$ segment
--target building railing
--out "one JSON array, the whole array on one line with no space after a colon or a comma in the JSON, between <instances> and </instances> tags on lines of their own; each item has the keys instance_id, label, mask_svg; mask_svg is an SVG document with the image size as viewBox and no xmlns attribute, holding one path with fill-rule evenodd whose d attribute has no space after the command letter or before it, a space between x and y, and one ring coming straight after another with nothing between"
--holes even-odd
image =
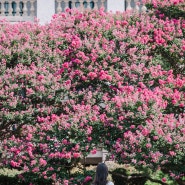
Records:
<instances>
[{"instance_id":1,"label":"building railing","mask_svg":"<svg viewBox=\"0 0 185 185\"><path fill-rule=\"evenodd\" d=\"M0 0L0 18L2 19L6 19L12 22L23 21L33 21L36 16L36 5L37 1L35 0Z\"/></svg>"},{"instance_id":2,"label":"building railing","mask_svg":"<svg viewBox=\"0 0 185 185\"><path fill-rule=\"evenodd\" d=\"M99 9L103 6L105 11L113 11L115 12L116 10L120 11L146 11L146 7L142 4L142 0L0 0L0 19L6 19L12 22L27 21L33 21L35 17L42 21L42 18L46 17L45 18L45 23L47 18L48 20L48 14L51 18L51 15L55 13L64 12L66 8L76 8L80 10L81 11L95 9ZM50 21L49 19L48 22Z\"/></svg>"},{"instance_id":3,"label":"building railing","mask_svg":"<svg viewBox=\"0 0 185 185\"><path fill-rule=\"evenodd\" d=\"M106 11L106 2L108 1L104 0L72 0L74 1L70 0L56 0L56 13L62 12L65 11L66 8L76 8L80 10L81 11L95 9L99 9L100 7L104 7Z\"/></svg>"},{"instance_id":4,"label":"building railing","mask_svg":"<svg viewBox=\"0 0 185 185\"><path fill-rule=\"evenodd\" d=\"M56 13L63 12L64 12L66 8L77 8L82 11L89 9L98 9L102 7L104 7L105 11L107 10L107 4L108 0L56 0ZM125 6L124 10L133 11L131 10L140 11L146 11L146 7L143 5L141 0L123 0L125 5Z\"/></svg>"},{"instance_id":5,"label":"building railing","mask_svg":"<svg viewBox=\"0 0 185 185\"><path fill-rule=\"evenodd\" d=\"M125 10L130 11L135 10L133 11L144 12L147 10L146 7L142 2L142 0L125 0Z\"/></svg>"}]
</instances>

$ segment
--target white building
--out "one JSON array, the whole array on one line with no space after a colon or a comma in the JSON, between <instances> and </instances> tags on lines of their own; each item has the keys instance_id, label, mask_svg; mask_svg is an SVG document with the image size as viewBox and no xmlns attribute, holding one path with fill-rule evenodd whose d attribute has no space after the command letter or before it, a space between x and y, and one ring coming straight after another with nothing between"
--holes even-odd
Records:
<instances>
[{"instance_id":1,"label":"white building","mask_svg":"<svg viewBox=\"0 0 185 185\"><path fill-rule=\"evenodd\" d=\"M86 9L99 9L100 7L104 7L105 11L112 11L112 12L129 10L144 11L146 10L145 6L142 5L141 0L0 0L0 19L4 19L8 20L12 22L27 21L34 21L35 18L37 18L41 24L45 24L51 20L52 15L60 12L65 11L66 8L77 8L81 10L82 11Z\"/></svg>"}]
</instances>

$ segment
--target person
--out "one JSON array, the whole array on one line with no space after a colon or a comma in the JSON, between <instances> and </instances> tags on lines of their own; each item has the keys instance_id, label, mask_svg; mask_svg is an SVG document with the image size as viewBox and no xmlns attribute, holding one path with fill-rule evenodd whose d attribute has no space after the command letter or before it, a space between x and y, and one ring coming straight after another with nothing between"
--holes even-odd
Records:
<instances>
[{"instance_id":1,"label":"person","mask_svg":"<svg viewBox=\"0 0 185 185\"><path fill-rule=\"evenodd\" d=\"M114 185L114 183L110 181L107 180L108 174L108 168L105 163L100 163L97 165L95 177L94 181L92 185Z\"/></svg>"}]
</instances>

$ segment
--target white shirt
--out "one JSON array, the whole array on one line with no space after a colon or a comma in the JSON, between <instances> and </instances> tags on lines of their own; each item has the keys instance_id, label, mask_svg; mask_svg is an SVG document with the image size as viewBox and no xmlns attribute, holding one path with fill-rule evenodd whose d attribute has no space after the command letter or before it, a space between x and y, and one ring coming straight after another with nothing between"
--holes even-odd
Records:
<instances>
[{"instance_id":1,"label":"white shirt","mask_svg":"<svg viewBox=\"0 0 185 185\"><path fill-rule=\"evenodd\" d=\"M114 183L110 181L105 185L114 185Z\"/></svg>"}]
</instances>

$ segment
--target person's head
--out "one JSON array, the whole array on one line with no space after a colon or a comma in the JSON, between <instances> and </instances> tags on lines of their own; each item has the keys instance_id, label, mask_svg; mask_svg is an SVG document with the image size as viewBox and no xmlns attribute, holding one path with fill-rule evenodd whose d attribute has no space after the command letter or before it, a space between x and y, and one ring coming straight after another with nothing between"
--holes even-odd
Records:
<instances>
[{"instance_id":1,"label":"person's head","mask_svg":"<svg viewBox=\"0 0 185 185\"><path fill-rule=\"evenodd\" d=\"M107 183L108 169L105 163L99 163L96 169L96 173L94 183L96 185L106 185Z\"/></svg>"}]
</instances>

